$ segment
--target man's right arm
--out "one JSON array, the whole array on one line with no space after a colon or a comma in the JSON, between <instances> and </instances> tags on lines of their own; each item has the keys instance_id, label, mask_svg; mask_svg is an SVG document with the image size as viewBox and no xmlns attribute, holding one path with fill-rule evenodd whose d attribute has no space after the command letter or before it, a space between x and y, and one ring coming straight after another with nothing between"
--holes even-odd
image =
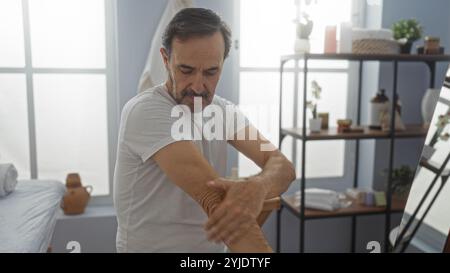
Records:
<instances>
[{"instance_id":1,"label":"man's right arm","mask_svg":"<svg viewBox=\"0 0 450 273\"><path fill-rule=\"evenodd\" d=\"M193 198L201 206L209 217L222 200L224 193L207 186L207 182L220 177L201 154L191 141L180 141L168 145L156 152L152 157L163 171L170 179L173 182ZM268 244L258 224L255 220L248 229L247 235L237 241L227 245L232 252L273 252Z\"/></svg>"}]
</instances>

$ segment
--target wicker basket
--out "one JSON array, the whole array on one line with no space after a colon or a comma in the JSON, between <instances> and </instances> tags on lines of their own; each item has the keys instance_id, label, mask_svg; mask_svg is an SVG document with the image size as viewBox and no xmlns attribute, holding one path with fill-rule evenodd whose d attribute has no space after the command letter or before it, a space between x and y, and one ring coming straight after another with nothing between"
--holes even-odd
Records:
<instances>
[{"instance_id":1,"label":"wicker basket","mask_svg":"<svg viewBox=\"0 0 450 273\"><path fill-rule=\"evenodd\" d=\"M352 43L352 53L359 54L399 54L400 50L399 42L395 41L378 39L363 39L359 40L354 40Z\"/></svg>"}]
</instances>

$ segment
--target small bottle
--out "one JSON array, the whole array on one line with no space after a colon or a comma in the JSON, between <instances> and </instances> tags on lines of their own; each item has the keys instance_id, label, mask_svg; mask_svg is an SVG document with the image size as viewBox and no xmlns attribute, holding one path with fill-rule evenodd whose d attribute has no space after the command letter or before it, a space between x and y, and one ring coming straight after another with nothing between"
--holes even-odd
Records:
<instances>
[{"instance_id":1,"label":"small bottle","mask_svg":"<svg viewBox=\"0 0 450 273\"><path fill-rule=\"evenodd\" d=\"M382 117L385 112L388 111L389 107L389 100L387 96L385 94L385 89L381 89L380 92L378 92L376 96L371 99L369 113L369 119L370 123L369 125L370 129L374 129L379 130L382 128L381 123Z\"/></svg>"}]
</instances>

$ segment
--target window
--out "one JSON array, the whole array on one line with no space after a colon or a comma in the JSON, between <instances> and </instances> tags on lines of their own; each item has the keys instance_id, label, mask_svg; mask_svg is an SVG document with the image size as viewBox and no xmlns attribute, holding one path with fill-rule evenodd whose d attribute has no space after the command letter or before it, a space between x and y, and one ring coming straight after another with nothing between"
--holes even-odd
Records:
<instances>
[{"instance_id":1,"label":"window","mask_svg":"<svg viewBox=\"0 0 450 273\"><path fill-rule=\"evenodd\" d=\"M303 12L308 13L314 22L314 27L310 38L311 42L311 52L318 53L323 52L325 31L327 25L339 25L343 22L349 22L354 21L354 0L344 0L340 1L326 0L301 1L287 0L278 1L272 0L240 0L239 5L239 80L239 104L242 109L261 132L274 143L278 143L279 114L278 116L280 73L279 75L280 56L294 53L294 43L296 35L296 29L294 21ZM309 66L308 81L316 80L323 89L322 98L319 102L318 111L330 113L330 126L336 124L337 119L345 118L352 112L348 109L351 104L349 100L349 81L351 65L344 61L310 61ZM345 164L350 146L343 141L328 141L326 142L308 142L307 147L306 174L308 178L341 177L345 175L346 168ZM294 115L293 103L294 75L294 61L287 63L283 80L283 127L292 127ZM244 156L239 155L240 176L254 174L259 168ZM285 154L290 155L295 150L297 156L301 154L301 145L296 145L291 137L284 140L282 149ZM302 88L299 88L298 115L298 126L301 127L302 113ZM300 160L296 160L297 172L303 167ZM298 84L302 87L303 73L299 73ZM298 9L295 2L301 3Z\"/></svg>"},{"instance_id":2,"label":"window","mask_svg":"<svg viewBox=\"0 0 450 273\"><path fill-rule=\"evenodd\" d=\"M114 23L113 0L1 0L0 6L0 163L12 162L18 170L20 179L52 179L64 182L67 174L74 171L80 174L83 184L93 186L93 195L102 196L110 196L111 186L114 153L117 116L114 76Z\"/></svg>"}]
</instances>

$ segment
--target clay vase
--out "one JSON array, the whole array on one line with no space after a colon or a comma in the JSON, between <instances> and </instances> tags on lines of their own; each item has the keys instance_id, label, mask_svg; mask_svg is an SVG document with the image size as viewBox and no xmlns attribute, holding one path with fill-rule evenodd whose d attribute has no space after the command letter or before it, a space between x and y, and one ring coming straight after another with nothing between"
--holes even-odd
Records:
<instances>
[{"instance_id":1,"label":"clay vase","mask_svg":"<svg viewBox=\"0 0 450 273\"><path fill-rule=\"evenodd\" d=\"M80 214L84 213L86 207L90 199L91 194L92 190L92 186L82 186L80 178L78 174L68 174L66 181L66 186L67 190L63 198L62 207L66 215L73 215Z\"/></svg>"}]
</instances>

